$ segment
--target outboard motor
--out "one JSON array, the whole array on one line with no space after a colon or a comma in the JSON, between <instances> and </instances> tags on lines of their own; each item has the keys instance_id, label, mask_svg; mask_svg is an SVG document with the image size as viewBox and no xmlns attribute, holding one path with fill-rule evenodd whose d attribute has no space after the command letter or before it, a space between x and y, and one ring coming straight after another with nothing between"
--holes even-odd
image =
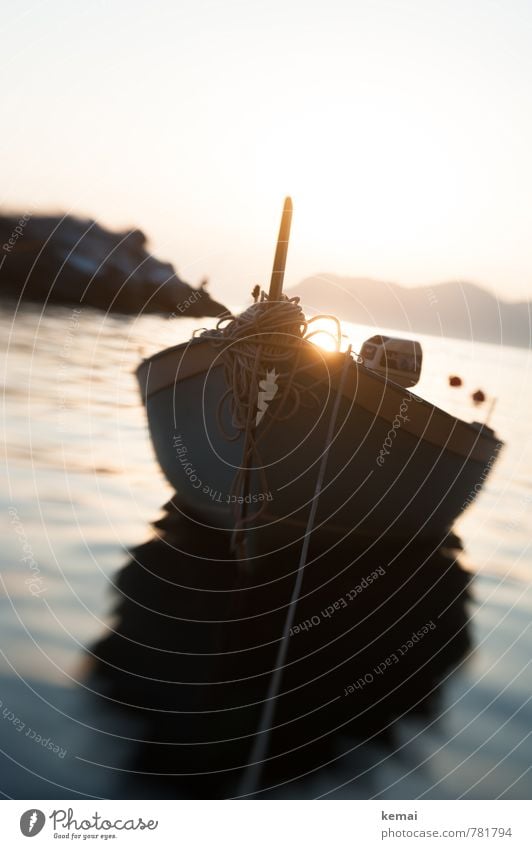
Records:
<instances>
[{"instance_id":1,"label":"outboard motor","mask_svg":"<svg viewBox=\"0 0 532 849\"><path fill-rule=\"evenodd\" d=\"M375 335L365 341L360 352L365 367L380 374L384 377L406 388L416 385L420 378L422 359L422 347L417 341L403 339L380 335Z\"/></svg>"}]
</instances>

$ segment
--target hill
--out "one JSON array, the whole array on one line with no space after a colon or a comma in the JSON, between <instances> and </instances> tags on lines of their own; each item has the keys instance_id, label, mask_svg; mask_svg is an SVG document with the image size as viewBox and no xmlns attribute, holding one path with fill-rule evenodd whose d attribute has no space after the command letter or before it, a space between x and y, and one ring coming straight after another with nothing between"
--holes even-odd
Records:
<instances>
[{"instance_id":1,"label":"hill","mask_svg":"<svg viewBox=\"0 0 532 849\"><path fill-rule=\"evenodd\" d=\"M161 261L148 252L146 236L140 231L111 232L91 220L80 219L70 215L34 215L24 214L0 216L0 295L45 303L77 304L125 313L154 312L192 317L217 316L226 311L225 307L211 298L203 283L197 290L180 278L170 263Z\"/></svg>"},{"instance_id":2,"label":"hill","mask_svg":"<svg viewBox=\"0 0 532 849\"><path fill-rule=\"evenodd\" d=\"M436 285L412 288L365 278L345 278L330 274L320 274L304 280L286 294L299 296L306 312L333 312L343 319L381 327L393 328L411 333L417 332L447 337L473 339L478 341L524 347L531 347L532 311L530 302L509 302L497 298L484 288L468 282L447 282Z\"/></svg>"}]
</instances>

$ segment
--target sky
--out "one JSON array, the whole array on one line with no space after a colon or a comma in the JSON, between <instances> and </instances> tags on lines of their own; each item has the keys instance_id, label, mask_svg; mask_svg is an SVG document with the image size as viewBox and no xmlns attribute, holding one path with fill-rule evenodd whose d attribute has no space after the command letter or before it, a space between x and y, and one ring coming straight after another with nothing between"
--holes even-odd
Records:
<instances>
[{"instance_id":1,"label":"sky","mask_svg":"<svg viewBox=\"0 0 532 849\"><path fill-rule=\"evenodd\" d=\"M140 227L148 234L153 254L172 261L183 278L194 284L208 275L213 294L230 302L243 298L255 283L268 284L283 197L290 193L295 204L285 286L317 272L376 278L413 286L455 279L478 282L505 299L532 299L532 4L527 0L329 0L140 0L0 2L0 209L60 210L89 216L112 228Z\"/></svg>"}]
</instances>

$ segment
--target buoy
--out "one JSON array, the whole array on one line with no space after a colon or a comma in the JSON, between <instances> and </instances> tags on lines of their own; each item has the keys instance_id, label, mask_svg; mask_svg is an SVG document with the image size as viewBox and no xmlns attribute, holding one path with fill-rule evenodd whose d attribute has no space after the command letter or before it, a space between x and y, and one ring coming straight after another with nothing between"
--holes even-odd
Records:
<instances>
[{"instance_id":1,"label":"buoy","mask_svg":"<svg viewBox=\"0 0 532 849\"><path fill-rule=\"evenodd\" d=\"M486 399L485 393L480 389L477 389L471 396L474 403L477 404L483 403Z\"/></svg>"},{"instance_id":2,"label":"buoy","mask_svg":"<svg viewBox=\"0 0 532 849\"><path fill-rule=\"evenodd\" d=\"M463 381L462 380L459 376L455 375L451 375L450 377L449 375L449 382L450 386L454 387L458 387L462 386Z\"/></svg>"}]
</instances>

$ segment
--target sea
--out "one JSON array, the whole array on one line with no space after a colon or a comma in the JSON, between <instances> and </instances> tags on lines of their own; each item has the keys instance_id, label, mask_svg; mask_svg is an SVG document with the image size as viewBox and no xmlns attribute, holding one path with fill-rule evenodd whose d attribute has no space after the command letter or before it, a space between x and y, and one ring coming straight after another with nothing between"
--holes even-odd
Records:
<instances>
[{"instance_id":1,"label":"sea","mask_svg":"<svg viewBox=\"0 0 532 849\"><path fill-rule=\"evenodd\" d=\"M160 792L156 773L131 768L131 751L145 738L137 717L96 694L91 674L91 647L117 627L116 586L122 568L151 537L173 492L156 461L134 372L142 358L189 338L195 329L214 326L213 319L114 316L85 308L6 303L0 309L0 337L2 346L4 470L1 496L0 611L0 791L5 798L152 798ZM474 341L411 334L422 343L424 359L418 394L463 419L489 423L505 445L480 495L454 528L463 545L459 561L468 578L469 593L464 610L470 642L441 681L437 710L430 715L411 715L395 723L393 743L380 738L362 747L349 742L317 769L277 782L275 790L264 786L256 797L313 798L450 799L528 799L532 791L532 673L531 596L532 558L532 358L529 350ZM377 329L344 321L342 330L356 352ZM470 395L481 388L487 400L476 405ZM449 386L450 374L462 377L462 386Z\"/></svg>"}]
</instances>

